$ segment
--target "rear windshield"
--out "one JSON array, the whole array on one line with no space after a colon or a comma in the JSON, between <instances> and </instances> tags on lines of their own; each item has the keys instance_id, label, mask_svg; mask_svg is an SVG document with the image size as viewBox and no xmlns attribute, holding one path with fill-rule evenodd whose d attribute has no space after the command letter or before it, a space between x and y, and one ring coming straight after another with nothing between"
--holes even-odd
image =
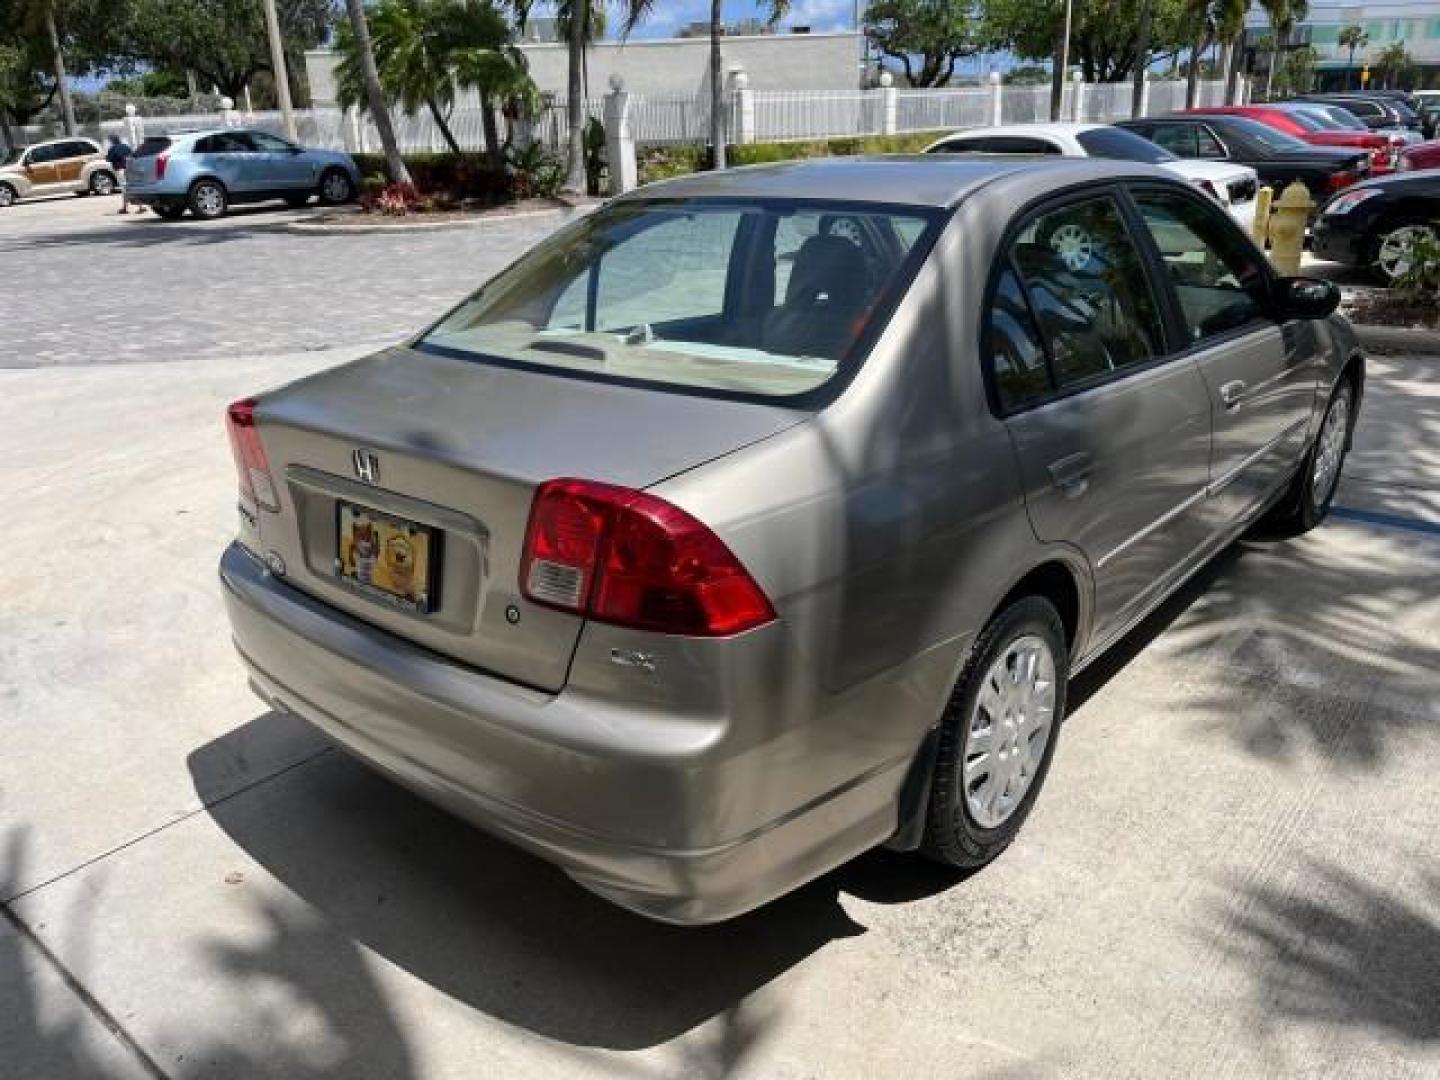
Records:
<instances>
[{"instance_id":1,"label":"rear windshield","mask_svg":"<svg viewBox=\"0 0 1440 1080\"><path fill-rule=\"evenodd\" d=\"M168 137L152 136L146 138L134 153L134 157L145 157L158 155L171 145L171 141Z\"/></svg>"},{"instance_id":2,"label":"rear windshield","mask_svg":"<svg viewBox=\"0 0 1440 1080\"><path fill-rule=\"evenodd\" d=\"M794 397L812 392L858 361L870 334L881 326L928 249L941 216L939 211L864 204L767 200L763 202L673 201L625 202L599 211L553 236L472 296L425 335L420 348L613 379L762 398Z\"/></svg>"},{"instance_id":3,"label":"rear windshield","mask_svg":"<svg viewBox=\"0 0 1440 1080\"><path fill-rule=\"evenodd\" d=\"M1110 127L1100 127L1080 132L1076 137L1088 155L1092 157L1158 164L1177 161L1176 156L1153 142L1125 129Z\"/></svg>"}]
</instances>

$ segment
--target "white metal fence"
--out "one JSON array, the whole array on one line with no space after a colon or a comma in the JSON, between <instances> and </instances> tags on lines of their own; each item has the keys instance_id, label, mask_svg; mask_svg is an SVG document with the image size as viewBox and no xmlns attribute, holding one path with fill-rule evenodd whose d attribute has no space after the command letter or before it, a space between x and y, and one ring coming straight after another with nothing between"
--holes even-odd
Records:
<instances>
[{"instance_id":1,"label":"white metal fence","mask_svg":"<svg viewBox=\"0 0 1440 1080\"><path fill-rule=\"evenodd\" d=\"M990 125L995 114L995 90L989 86L950 89L890 90L894 113L887 117L886 90L835 93L745 91L749 103L743 121L740 95L730 94L725 113L730 140L767 141L958 129ZM709 99L704 95L631 95L629 116L631 132L637 145L705 144L709 137ZM299 139L306 144L360 152L379 150L378 133L369 117L332 108L296 110ZM1132 85L1128 83L1067 85L1061 116L1074 119L1076 94L1080 94L1080 117L1095 122L1131 116ZM999 113L1002 123L1020 123L1050 119L1050 86L1046 84L999 87ZM448 146L429 112L423 110L413 115L396 114L394 120L400 148L405 152L444 151ZM480 108L460 106L452 112L447 123L460 146L470 151L484 149L483 116ZM150 135L224 125L220 112L144 117L145 132ZM561 102L549 104L531 124L532 137L559 148L569 133L565 105ZM1184 108L1186 87L1183 81L1155 80L1147 87L1148 115ZM232 121L277 132L283 131L279 112L236 113ZM1224 101L1224 84L1209 80L1199 85L1199 104L1210 105ZM60 135L52 125L17 129L22 143ZM121 121L85 125L82 133L98 138L121 131ZM586 117L602 117L603 98L586 101ZM506 120L497 115L497 129L506 137Z\"/></svg>"}]
</instances>

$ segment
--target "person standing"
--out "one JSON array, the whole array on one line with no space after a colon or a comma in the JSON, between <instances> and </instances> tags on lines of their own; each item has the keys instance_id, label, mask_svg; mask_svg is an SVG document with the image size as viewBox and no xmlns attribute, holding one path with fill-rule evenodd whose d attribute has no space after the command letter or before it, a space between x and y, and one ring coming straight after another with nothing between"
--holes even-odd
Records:
<instances>
[{"instance_id":1,"label":"person standing","mask_svg":"<svg viewBox=\"0 0 1440 1080\"><path fill-rule=\"evenodd\" d=\"M117 135L111 135L105 155L119 186L122 201L119 214L127 214L129 201L126 180L126 165L133 152L132 147Z\"/></svg>"},{"instance_id":2,"label":"person standing","mask_svg":"<svg viewBox=\"0 0 1440 1080\"><path fill-rule=\"evenodd\" d=\"M136 105L127 103L124 110L125 116L122 122L123 132L123 141L129 144L131 154L141 146L145 138L145 128L143 118L139 116ZM128 194L122 191L122 213L126 210L129 204L128 199ZM142 205L136 204L135 208L137 212L145 209ZM124 183L122 175L122 188Z\"/></svg>"}]
</instances>

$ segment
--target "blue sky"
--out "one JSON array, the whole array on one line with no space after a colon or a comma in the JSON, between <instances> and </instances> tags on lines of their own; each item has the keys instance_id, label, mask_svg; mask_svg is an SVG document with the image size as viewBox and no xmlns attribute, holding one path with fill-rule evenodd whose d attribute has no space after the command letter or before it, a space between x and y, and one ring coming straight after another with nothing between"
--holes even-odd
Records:
<instances>
[{"instance_id":1,"label":"blue sky","mask_svg":"<svg viewBox=\"0 0 1440 1080\"><path fill-rule=\"evenodd\" d=\"M781 25L808 25L815 31L853 28L855 16L855 0L792 0L791 13ZM636 30L635 37L660 37L673 36L676 30L692 22L709 20L710 0L656 0L656 13ZM755 16L765 17L765 5L751 0L725 0L724 15L727 22Z\"/></svg>"}]
</instances>

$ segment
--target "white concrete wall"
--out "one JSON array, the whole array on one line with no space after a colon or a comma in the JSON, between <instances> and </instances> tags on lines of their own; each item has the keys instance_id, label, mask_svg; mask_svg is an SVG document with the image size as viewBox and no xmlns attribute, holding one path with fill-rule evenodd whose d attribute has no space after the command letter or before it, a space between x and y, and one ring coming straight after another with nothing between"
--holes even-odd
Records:
<instances>
[{"instance_id":1,"label":"white concrete wall","mask_svg":"<svg viewBox=\"0 0 1440 1080\"><path fill-rule=\"evenodd\" d=\"M800 35L787 34L726 38L721 45L725 70L740 64L748 73L754 90L851 91L858 89L861 38L849 32ZM589 52L589 97L599 97L606 92L611 74L622 75L630 92L639 95L681 94L695 96L708 88L708 39L664 39L601 42ZM564 97L567 79L567 50L563 44L535 43L520 45L530 63L531 74L542 92ZM306 52L306 66L313 102L319 107L335 101L335 54L325 49Z\"/></svg>"}]
</instances>

